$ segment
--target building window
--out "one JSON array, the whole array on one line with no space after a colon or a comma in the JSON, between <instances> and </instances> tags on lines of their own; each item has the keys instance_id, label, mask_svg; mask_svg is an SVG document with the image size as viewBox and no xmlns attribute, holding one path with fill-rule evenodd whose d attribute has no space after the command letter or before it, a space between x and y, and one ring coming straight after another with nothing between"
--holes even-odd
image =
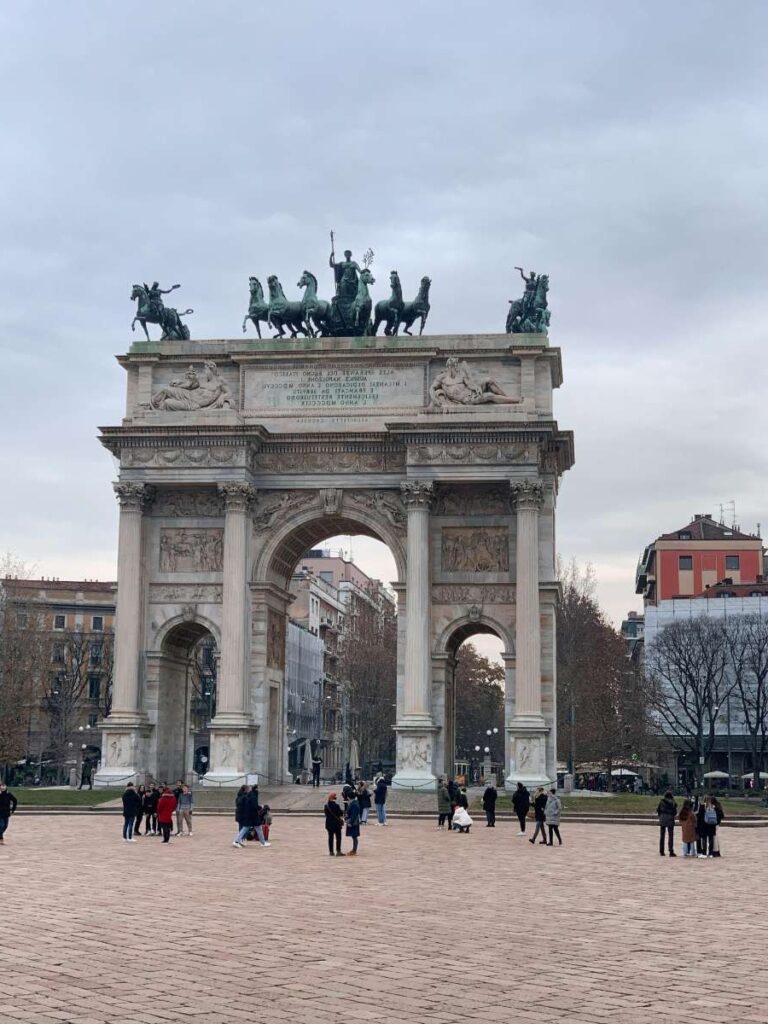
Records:
<instances>
[{"instance_id":1,"label":"building window","mask_svg":"<svg viewBox=\"0 0 768 1024\"><path fill-rule=\"evenodd\" d=\"M333 571L320 571L319 574L320 578L325 582L332 585L333 583Z\"/></svg>"},{"instance_id":2,"label":"building window","mask_svg":"<svg viewBox=\"0 0 768 1024\"><path fill-rule=\"evenodd\" d=\"M21 612L16 612L16 623L18 628L23 629L27 627L28 622L28 618L27 613Z\"/></svg>"},{"instance_id":3,"label":"building window","mask_svg":"<svg viewBox=\"0 0 768 1024\"><path fill-rule=\"evenodd\" d=\"M64 630L66 625L66 620L65 615L54 615L54 629L59 630Z\"/></svg>"},{"instance_id":4,"label":"building window","mask_svg":"<svg viewBox=\"0 0 768 1024\"><path fill-rule=\"evenodd\" d=\"M92 616L92 631L97 632L103 632L103 616Z\"/></svg>"},{"instance_id":5,"label":"building window","mask_svg":"<svg viewBox=\"0 0 768 1024\"><path fill-rule=\"evenodd\" d=\"M737 554L725 555L725 566L726 570L739 570L740 566L740 556Z\"/></svg>"},{"instance_id":6,"label":"building window","mask_svg":"<svg viewBox=\"0 0 768 1024\"><path fill-rule=\"evenodd\" d=\"M688 541L692 539L691 533L687 531L682 531L684 532L680 532L678 536L680 540Z\"/></svg>"},{"instance_id":7,"label":"building window","mask_svg":"<svg viewBox=\"0 0 768 1024\"><path fill-rule=\"evenodd\" d=\"M693 557L690 555L680 555L679 558L679 570L684 571L689 571L693 569Z\"/></svg>"},{"instance_id":8,"label":"building window","mask_svg":"<svg viewBox=\"0 0 768 1024\"><path fill-rule=\"evenodd\" d=\"M98 644L92 644L90 652L90 660L92 664L100 664L102 659L102 647L100 643Z\"/></svg>"},{"instance_id":9,"label":"building window","mask_svg":"<svg viewBox=\"0 0 768 1024\"><path fill-rule=\"evenodd\" d=\"M98 718L98 714L88 714L88 725L92 728L96 726Z\"/></svg>"},{"instance_id":10,"label":"building window","mask_svg":"<svg viewBox=\"0 0 768 1024\"><path fill-rule=\"evenodd\" d=\"M52 661L55 663L64 663L64 644L57 642L53 644L52 653Z\"/></svg>"},{"instance_id":11,"label":"building window","mask_svg":"<svg viewBox=\"0 0 768 1024\"><path fill-rule=\"evenodd\" d=\"M100 696L100 676L97 674L90 674L88 678L88 699L94 701L98 701Z\"/></svg>"}]
</instances>

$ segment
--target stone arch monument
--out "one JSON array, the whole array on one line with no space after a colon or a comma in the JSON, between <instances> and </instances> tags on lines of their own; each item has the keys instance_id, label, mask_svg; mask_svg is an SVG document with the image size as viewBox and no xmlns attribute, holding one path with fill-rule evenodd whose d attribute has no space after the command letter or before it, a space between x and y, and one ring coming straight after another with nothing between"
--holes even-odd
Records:
<instances>
[{"instance_id":1,"label":"stone arch monument","mask_svg":"<svg viewBox=\"0 0 768 1024\"><path fill-rule=\"evenodd\" d=\"M185 650L203 635L212 634L219 655L216 714L212 720L209 783L238 786L250 772L263 782L288 781L285 705L285 618L292 572L307 548L332 534L366 533L388 544L397 564L398 631L397 769L393 785L429 789L452 764L453 657L462 640L478 632L495 632L505 644L507 783L539 784L555 778L555 507L559 476L573 464L573 440L553 420L552 393L561 383L560 353L542 333L499 335L139 342L118 360L127 372L127 410L120 426L102 428L101 441L121 463L115 490L120 506L117 613L113 711L103 724L104 760L96 784L117 785L143 771L170 778L192 768L181 676Z\"/></svg>"}]
</instances>

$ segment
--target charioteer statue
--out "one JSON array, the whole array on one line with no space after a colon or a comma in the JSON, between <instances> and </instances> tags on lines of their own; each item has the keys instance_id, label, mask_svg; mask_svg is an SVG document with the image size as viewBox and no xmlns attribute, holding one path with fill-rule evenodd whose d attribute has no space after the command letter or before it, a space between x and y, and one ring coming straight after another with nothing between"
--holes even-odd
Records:
<instances>
[{"instance_id":1,"label":"charioteer statue","mask_svg":"<svg viewBox=\"0 0 768 1024\"><path fill-rule=\"evenodd\" d=\"M547 333L550 320L547 297L549 286L548 274L538 275L532 270L527 276L521 267L516 267L526 285L523 297L518 300L511 300L506 323L506 333Z\"/></svg>"},{"instance_id":2,"label":"charioteer statue","mask_svg":"<svg viewBox=\"0 0 768 1024\"><path fill-rule=\"evenodd\" d=\"M161 340L189 340L190 334L188 327L182 323L181 317L195 312L191 308L181 312L173 308L165 307L162 297L181 287L178 283L167 289L162 289L157 281L150 285L133 284L130 299L138 302L137 311L131 326L133 332L136 321L140 322L148 342L150 340L147 324L158 324L162 330Z\"/></svg>"}]
</instances>

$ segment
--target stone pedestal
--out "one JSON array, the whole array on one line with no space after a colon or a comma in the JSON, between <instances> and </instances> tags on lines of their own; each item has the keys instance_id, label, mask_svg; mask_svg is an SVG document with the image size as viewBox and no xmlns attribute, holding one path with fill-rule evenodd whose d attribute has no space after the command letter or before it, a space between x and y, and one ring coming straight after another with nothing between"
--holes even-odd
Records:
<instances>
[{"instance_id":1,"label":"stone pedestal","mask_svg":"<svg viewBox=\"0 0 768 1024\"><path fill-rule=\"evenodd\" d=\"M407 510L407 557L405 672L402 716L397 724L397 758L398 770L391 783L394 788L425 790L436 789L436 779L433 771L434 739L434 725L431 712L430 593L430 509L433 498L433 484L419 481L407 481L400 485Z\"/></svg>"},{"instance_id":2,"label":"stone pedestal","mask_svg":"<svg viewBox=\"0 0 768 1024\"><path fill-rule=\"evenodd\" d=\"M524 480L511 486L517 513L516 567L516 697L514 717L507 727L510 755L509 773L505 781L506 788L512 790L519 781L529 788L551 783L546 771L546 738L548 731L541 709L541 642L538 563L539 553L538 513L543 503L543 489L540 482Z\"/></svg>"}]
</instances>

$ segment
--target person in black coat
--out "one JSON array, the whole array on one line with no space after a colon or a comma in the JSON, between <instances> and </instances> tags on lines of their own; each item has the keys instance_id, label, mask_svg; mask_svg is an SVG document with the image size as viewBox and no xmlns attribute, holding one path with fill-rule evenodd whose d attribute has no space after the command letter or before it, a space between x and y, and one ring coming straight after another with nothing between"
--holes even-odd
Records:
<instances>
[{"instance_id":1,"label":"person in black coat","mask_svg":"<svg viewBox=\"0 0 768 1024\"><path fill-rule=\"evenodd\" d=\"M520 829L518 836L525 836L527 815L530 808L530 794L526 787L519 781L517 787L512 796L512 803L514 811L519 821Z\"/></svg>"},{"instance_id":2,"label":"person in black coat","mask_svg":"<svg viewBox=\"0 0 768 1024\"><path fill-rule=\"evenodd\" d=\"M334 843L336 848L335 856L346 856L341 850L341 843L342 827L344 823L344 814L336 799L336 793L332 792L323 808L324 812L329 852L329 856L334 856Z\"/></svg>"},{"instance_id":3,"label":"person in black coat","mask_svg":"<svg viewBox=\"0 0 768 1024\"><path fill-rule=\"evenodd\" d=\"M5 783L0 782L0 845L4 844L4 834L7 829L11 816L15 812L18 802L16 796L8 790Z\"/></svg>"},{"instance_id":4,"label":"person in black coat","mask_svg":"<svg viewBox=\"0 0 768 1024\"><path fill-rule=\"evenodd\" d=\"M489 782L486 787L482 799L482 805L486 815L487 827L491 828L495 827L495 810L498 793L496 788L493 782Z\"/></svg>"},{"instance_id":5,"label":"person in black coat","mask_svg":"<svg viewBox=\"0 0 768 1024\"><path fill-rule=\"evenodd\" d=\"M253 787L246 796L245 807L246 823L255 833L260 845L267 847L271 845L266 839L264 835L262 826L263 822L263 812L259 802L259 796L257 787Z\"/></svg>"},{"instance_id":6,"label":"person in black coat","mask_svg":"<svg viewBox=\"0 0 768 1024\"><path fill-rule=\"evenodd\" d=\"M545 831L547 794L543 788L539 787L536 792L533 804L534 808L535 828L533 835L529 842L535 845L537 834L541 834L541 844L547 845L546 833Z\"/></svg>"},{"instance_id":7,"label":"person in black coat","mask_svg":"<svg viewBox=\"0 0 768 1024\"><path fill-rule=\"evenodd\" d=\"M236 796L235 807L235 816L238 827L238 832L232 844L235 847L242 847L245 840L251 827L248 823L248 815L249 817L247 798L250 792L250 787L246 785L241 785Z\"/></svg>"},{"instance_id":8,"label":"person in black coat","mask_svg":"<svg viewBox=\"0 0 768 1024\"><path fill-rule=\"evenodd\" d=\"M135 820L141 812L142 803L141 799L136 791L132 782L129 782L122 796L123 816L124 820L123 831L123 841L136 842L133 838L133 832Z\"/></svg>"},{"instance_id":9,"label":"person in black coat","mask_svg":"<svg viewBox=\"0 0 768 1024\"><path fill-rule=\"evenodd\" d=\"M361 815L361 825L367 825L369 811L372 805L371 795L365 782L361 781L358 787L357 794L357 800L360 807Z\"/></svg>"},{"instance_id":10,"label":"person in black coat","mask_svg":"<svg viewBox=\"0 0 768 1024\"><path fill-rule=\"evenodd\" d=\"M352 797L345 811L346 829L346 836L353 839L353 847L349 855L356 856L358 852L358 847L360 832L360 808L356 796Z\"/></svg>"},{"instance_id":11,"label":"person in black coat","mask_svg":"<svg viewBox=\"0 0 768 1024\"><path fill-rule=\"evenodd\" d=\"M382 776L377 780L374 791L374 802L376 809L378 824L382 826L386 826L386 813L387 785L386 779Z\"/></svg>"}]
</instances>

